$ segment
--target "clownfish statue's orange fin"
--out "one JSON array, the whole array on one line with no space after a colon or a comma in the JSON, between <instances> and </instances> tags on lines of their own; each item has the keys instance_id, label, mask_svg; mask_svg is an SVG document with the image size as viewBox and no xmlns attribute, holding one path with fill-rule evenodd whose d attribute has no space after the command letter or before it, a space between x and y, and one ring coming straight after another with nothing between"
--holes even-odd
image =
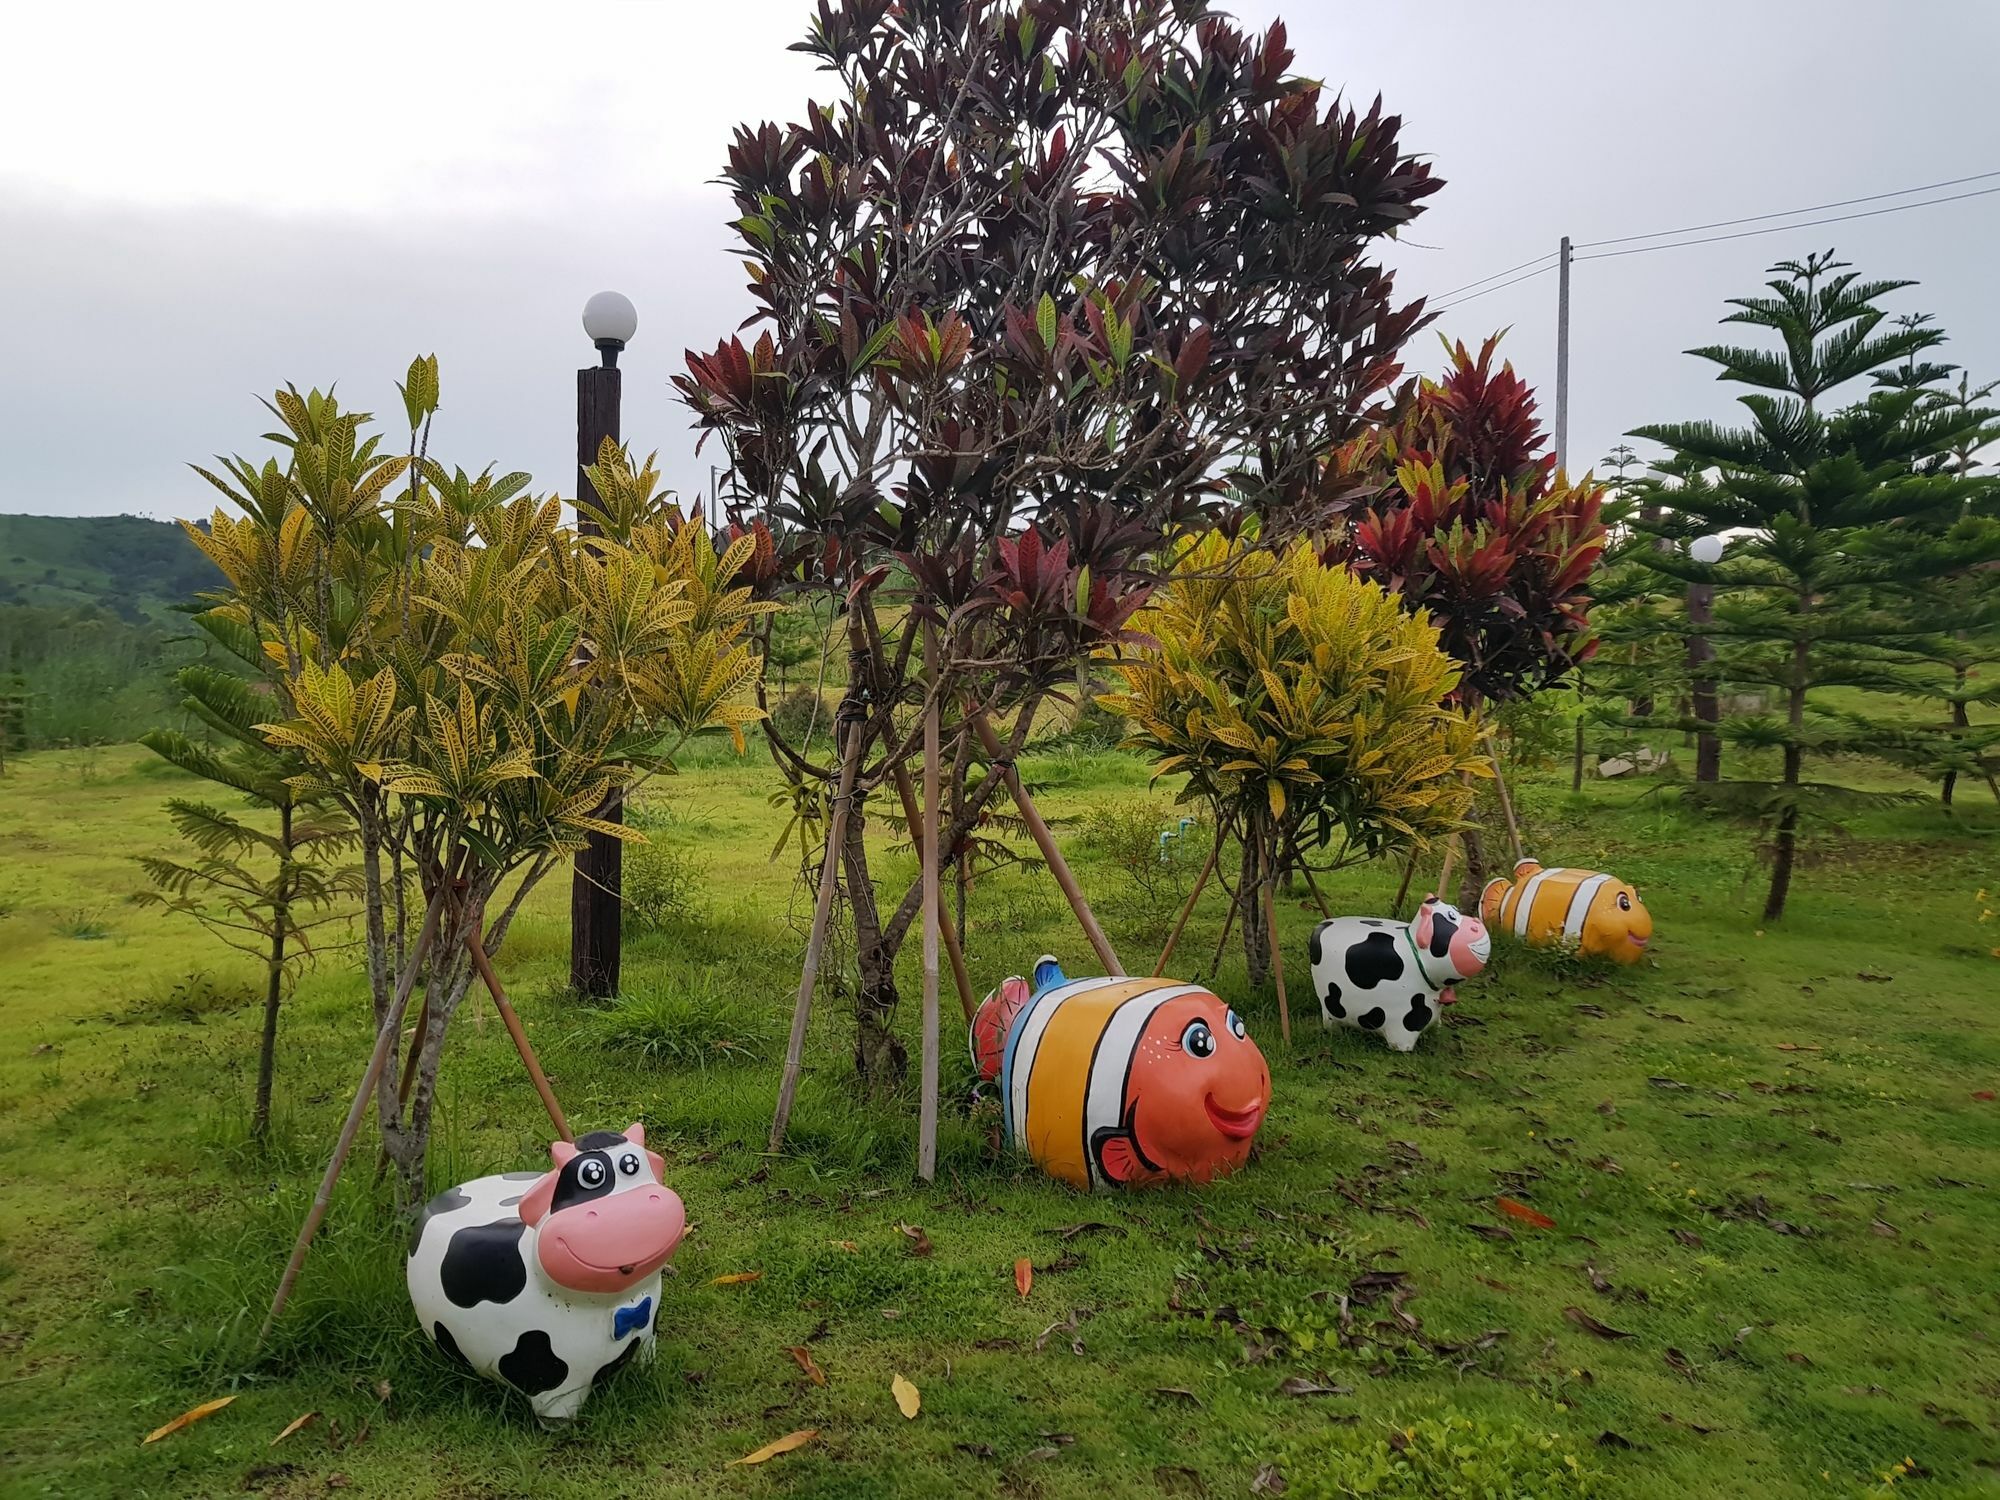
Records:
<instances>
[{"instance_id":1,"label":"clownfish statue's orange fin","mask_svg":"<svg viewBox=\"0 0 2000 1500\"><path fill-rule=\"evenodd\" d=\"M1121 1132L1106 1132L1100 1136L1095 1145L1100 1171L1110 1181L1121 1185L1130 1182L1140 1175L1142 1168L1141 1160L1130 1136Z\"/></svg>"}]
</instances>

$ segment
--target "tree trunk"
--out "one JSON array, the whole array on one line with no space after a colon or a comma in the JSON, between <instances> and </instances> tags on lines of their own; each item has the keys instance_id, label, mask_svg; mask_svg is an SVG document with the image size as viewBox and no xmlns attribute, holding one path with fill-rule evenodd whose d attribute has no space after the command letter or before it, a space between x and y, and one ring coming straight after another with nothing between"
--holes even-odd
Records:
<instances>
[{"instance_id":1,"label":"tree trunk","mask_svg":"<svg viewBox=\"0 0 2000 1500\"><path fill-rule=\"evenodd\" d=\"M1963 701L1954 698L1952 705L1952 720L1953 728L1961 731L1970 727L1968 711ZM1958 773L1951 769L1944 774L1941 789L1941 804L1946 807L1951 807ZM1954 668L1955 680L1955 691L1962 691L1966 680L1966 667L1957 664Z\"/></svg>"},{"instance_id":2,"label":"tree trunk","mask_svg":"<svg viewBox=\"0 0 2000 1500\"><path fill-rule=\"evenodd\" d=\"M1262 898L1262 825L1253 820L1244 832L1239 883L1236 895L1246 967L1247 984L1253 990L1260 988L1269 976L1269 946L1265 926L1265 910Z\"/></svg>"},{"instance_id":3,"label":"tree trunk","mask_svg":"<svg viewBox=\"0 0 2000 1500\"><path fill-rule=\"evenodd\" d=\"M1781 920L1785 911L1795 860L1799 808L1795 799L1784 808L1777 826L1774 853L1772 879L1763 915L1766 922ZM1786 785L1795 787L1799 781L1800 751L1796 745L1786 746L1784 780Z\"/></svg>"},{"instance_id":4,"label":"tree trunk","mask_svg":"<svg viewBox=\"0 0 2000 1500\"><path fill-rule=\"evenodd\" d=\"M857 790L847 823L842 855L855 934L859 983L855 998L855 1065L864 1089L878 1095L889 1095L902 1085L907 1073L907 1050L890 1027L899 999L895 976L895 951L885 942L864 849L865 801Z\"/></svg>"},{"instance_id":5,"label":"tree trunk","mask_svg":"<svg viewBox=\"0 0 2000 1500\"><path fill-rule=\"evenodd\" d=\"M427 1199L426 1162L440 1064L450 1023L475 976L465 940L491 893L492 881L476 877L441 914L439 933L425 977L426 994L415 1083L404 1106L391 1093L389 1107L381 1113L384 1150L396 1167L399 1202L410 1211ZM391 1069L384 1069L383 1079L387 1083Z\"/></svg>"},{"instance_id":6,"label":"tree trunk","mask_svg":"<svg viewBox=\"0 0 2000 1500\"><path fill-rule=\"evenodd\" d=\"M1779 921L1784 914L1795 861L1799 806L1795 790L1782 813L1776 831L1772 880L1764 911L1764 921ZM1788 720L1792 736L1784 751L1783 785L1795 789L1801 781L1802 748L1799 742L1805 706L1809 643L1801 638L1794 643L1792 682L1790 686ZM1801 614L1809 612L1809 601L1804 601Z\"/></svg>"},{"instance_id":7,"label":"tree trunk","mask_svg":"<svg viewBox=\"0 0 2000 1500\"><path fill-rule=\"evenodd\" d=\"M1463 911L1477 912L1480 895L1489 877L1489 869L1485 859L1478 820L1474 816L1462 833L1464 869L1456 896L1446 892L1438 892L1441 900L1455 900Z\"/></svg>"},{"instance_id":8,"label":"tree trunk","mask_svg":"<svg viewBox=\"0 0 2000 1500\"><path fill-rule=\"evenodd\" d=\"M254 1143L261 1147L268 1141L279 1009L281 1004L289 906L294 809L288 801L280 806L280 860L273 906L271 944L267 964L267 985L251 1136Z\"/></svg>"}]
</instances>

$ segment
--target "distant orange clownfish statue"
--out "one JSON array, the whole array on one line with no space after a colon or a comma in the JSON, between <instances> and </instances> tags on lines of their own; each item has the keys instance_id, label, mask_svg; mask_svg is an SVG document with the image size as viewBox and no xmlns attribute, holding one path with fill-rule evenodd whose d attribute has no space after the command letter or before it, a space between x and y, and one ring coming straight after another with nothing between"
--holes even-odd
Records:
<instances>
[{"instance_id":1,"label":"distant orange clownfish statue","mask_svg":"<svg viewBox=\"0 0 2000 1500\"><path fill-rule=\"evenodd\" d=\"M1081 1189L1104 1189L1182 1180L1204 1183L1243 1166L1270 1103L1270 1069L1236 1013L1204 987L1154 978L1068 979L1051 955L1036 964L1033 981L1011 976L986 998L974 1016L968 1047L982 1080L998 1080L1008 1144L1025 1152L1052 1175Z\"/></svg>"},{"instance_id":2,"label":"distant orange clownfish statue","mask_svg":"<svg viewBox=\"0 0 2000 1500\"><path fill-rule=\"evenodd\" d=\"M1551 947L1570 941L1586 956L1608 958L1621 963L1635 963L1645 954L1653 933L1653 921L1635 888L1602 872L1562 867L1545 868L1532 859L1516 865L1513 880L1495 879L1484 888L1480 908L1489 931L1507 933L1534 947Z\"/></svg>"}]
</instances>

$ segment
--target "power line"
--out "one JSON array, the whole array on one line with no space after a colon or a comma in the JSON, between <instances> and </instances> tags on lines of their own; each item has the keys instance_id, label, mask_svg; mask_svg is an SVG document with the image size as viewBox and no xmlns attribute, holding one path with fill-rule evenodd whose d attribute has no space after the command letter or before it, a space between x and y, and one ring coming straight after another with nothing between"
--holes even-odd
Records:
<instances>
[{"instance_id":1,"label":"power line","mask_svg":"<svg viewBox=\"0 0 2000 1500\"><path fill-rule=\"evenodd\" d=\"M1440 314L1489 294L1535 278L1556 269L1556 264L1552 262L1528 273L1472 293L1455 301L1430 308L1431 312Z\"/></svg>"},{"instance_id":2,"label":"power line","mask_svg":"<svg viewBox=\"0 0 2000 1500\"><path fill-rule=\"evenodd\" d=\"M1836 215L1726 234L1678 240L1656 245L1642 245L1620 250L1601 250L1594 254L1578 254L1573 260L1582 261L1655 252L1797 230L1824 224L1844 222L1886 215L2000 193L1998 185L1968 192L1843 215ZM1556 251L1436 295L1430 311L1441 313L1483 296L1532 279L1555 268ZM1689 232L1685 230L1663 231L1656 235L1634 235L1585 243L1591 245L1626 244L1635 240ZM1917 188L1853 199L1845 202L1868 202L1954 184L1938 183L1926 188ZM1760 215L1742 219L1719 221L1714 225L1688 227L1692 229L1750 222L1783 215ZM1952 180L1956 182L1978 181L2000 175L1999 171ZM1539 262L1549 262L1524 275L1511 275ZM1812 210L1799 209L1789 213L1808 212ZM1830 203L1821 207L1840 206ZM1469 296L1456 296L1469 291Z\"/></svg>"},{"instance_id":3,"label":"power line","mask_svg":"<svg viewBox=\"0 0 2000 1500\"><path fill-rule=\"evenodd\" d=\"M1576 260L1590 260L1645 253L1783 232L1824 224L1862 219L2000 193L2000 185L1954 195L1884 208L1799 222L1663 244L1600 252L1596 254L1576 256Z\"/></svg>"},{"instance_id":4,"label":"power line","mask_svg":"<svg viewBox=\"0 0 2000 1500\"><path fill-rule=\"evenodd\" d=\"M2000 169L1915 187L1842 200L1792 210L1700 224L1681 228L1579 243L1573 248L1584 249L1645 239L1655 239L1777 218L1789 218L1797 215L1919 193L2000 177Z\"/></svg>"},{"instance_id":5,"label":"power line","mask_svg":"<svg viewBox=\"0 0 2000 1500\"><path fill-rule=\"evenodd\" d=\"M1558 252L1550 251L1522 263L1436 295L1439 300L1453 296L1458 293L1521 270L1539 261L1553 259Z\"/></svg>"}]
</instances>

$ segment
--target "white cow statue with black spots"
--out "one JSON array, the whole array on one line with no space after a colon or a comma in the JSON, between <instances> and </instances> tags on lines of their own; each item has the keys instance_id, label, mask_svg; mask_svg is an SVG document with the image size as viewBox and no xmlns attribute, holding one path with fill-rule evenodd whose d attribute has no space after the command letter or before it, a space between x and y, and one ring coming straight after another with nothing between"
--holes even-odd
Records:
<instances>
[{"instance_id":1,"label":"white cow statue with black spots","mask_svg":"<svg viewBox=\"0 0 2000 1500\"><path fill-rule=\"evenodd\" d=\"M597 1132L551 1146L552 1171L490 1175L447 1190L428 1203L413 1235L407 1266L408 1289L419 1320L444 1354L456 1363L520 1390L546 1425L574 1418L597 1382L635 1357L652 1360L663 1270L686 1229L683 1201L662 1183L663 1159L645 1148L643 1128L636 1123L623 1133Z\"/></svg>"},{"instance_id":2,"label":"white cow statue with black spots","mask_svg":"<svg viewBox=\"0 0 2000 1500\"><path fill-rule=\"evenodd\" d=\"M1337 917L1321 923L1311 935L1309 954L1312 978L1326 1028L1341 1024L1379 1033L1394 1050L1411 1051L1419 1035L1436 1020L1439 1006L1455 1003L1454 981L1471 978L1483 969L1491 953L1491 939L1483 922L1430 894L1412 922L1362 917Z\"/></svg>"}]
</instances>

